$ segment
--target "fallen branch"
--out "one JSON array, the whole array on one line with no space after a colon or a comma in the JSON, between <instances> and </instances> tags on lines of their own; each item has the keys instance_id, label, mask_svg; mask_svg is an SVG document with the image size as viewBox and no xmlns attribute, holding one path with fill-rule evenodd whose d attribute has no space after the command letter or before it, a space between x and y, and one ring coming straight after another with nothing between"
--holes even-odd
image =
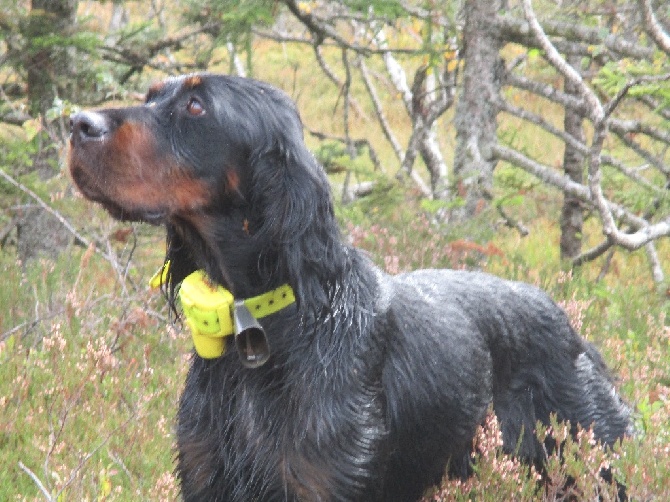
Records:
<instances>
[{"instance_id":1,"label":"fallen branch","mask_svg":"<svg viewBox=\"0 0 670 502\"><path fill-rule=\"evenodd\" d=\"M0 168L0 176L13 186L33 199L43 210L47 212L59 221L67 231L71 233L74 237L76 242L86 248L91 248L111 264L125 290L124 279L124 273L120 266L116 257L111 249L107 252L102 251L91 241L82 235L72 226L68 220L44 201L37 194L5 172L4 170Z\"/></svg>"},{"instance_id":2,"label":"fallen branch","mask_svg":"<svg viewBox=\"0 0 670 502\"><path fill-rule=\"evenodd\" d=\"M86 247L90 246L91 242L79 233L64 217L45 202L34 192L27 187L16 180L0 168L0 176L6 180L9 183L36 201L39 206L57 219L75 238L77 242Z\"/></svg>"},{"instance_id":3,"label":"fallen branch","mask_svg":"<svg viewBox=\"0 0 670 502\"><path fill-rule=\"evenodd\" d=\"M33 481L42 493L47 501L51 502L56 500L49 492L41 481L33 471L26 466L20 460L18 463L19 468L25 472Z\"/></svg>"}]
</instances>

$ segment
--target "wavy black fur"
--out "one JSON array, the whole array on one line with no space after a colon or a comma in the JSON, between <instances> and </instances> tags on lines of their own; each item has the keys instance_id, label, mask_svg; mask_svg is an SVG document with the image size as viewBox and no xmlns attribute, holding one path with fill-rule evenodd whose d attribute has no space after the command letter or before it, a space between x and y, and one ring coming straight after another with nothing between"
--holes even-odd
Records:
<instances>
[{"instance_id":1,"label":"wavy black fur","mask_svg":"<svg viewBox=\"0 0 670 502\"><path fill-rule=\"evenodd\" d=\"M610 446L629 431L629 410L616 393L601 355L571 329L566 315L541 290L525 284L505 281L482 273L430 269L388 277L340 239L325 174L304 145L301 122L293 104L283 93L264 83L227 76L201 75L174 79L150 91L147 105L128 113L154 130L157 141L180 169L196 180L205 180L211 195L206 205L164 211L171 268L169 297L174 302L174 288L190 271L201 268L240 298L255 295L287 282L296 290L297 304L262 320L273 353L268 363L258 369L243 368L232 346L223 357L209 361L194 355L179 407L177 435L177 471L185 501L414 501L448 469L452 475L468 476L473 436L491 404L500 422L506 451L540 464L546 453L532 435L537 421L548 423L550 414L594 430L597 439ZM95 164L77 153L89 130L81 117L73 118L73 163ZM128 215L144 210L154 219L158 209L130 207ZM195 99L205 113L185 113ZM100 193L88 196L104 203L105 189L101 184Z\"/></svg>"}]
</instances>

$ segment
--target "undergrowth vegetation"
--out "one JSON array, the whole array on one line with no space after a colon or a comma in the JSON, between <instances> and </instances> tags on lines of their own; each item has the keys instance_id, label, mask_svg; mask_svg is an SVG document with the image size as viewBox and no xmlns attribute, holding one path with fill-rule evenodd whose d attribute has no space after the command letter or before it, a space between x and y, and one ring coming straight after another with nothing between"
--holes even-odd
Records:
<instances>
[{"instance_id":1,"label":"undergrowth vegetation","mask_svg":"<svg viewBox=\"0 0 670 502\"><path fill-rule=\"evenodd\" d=\"M162 260L162 236L158 229L106 223L105 237L121 258L130 258L129 242L137 238L124 281L100 254L75 246L55 260L45 259L20 265L9 251L0 255L5 285L0 293L0 462L0 500L174 500L179 492L174 475L174 414L191 352L189 335L171 322L163 297L145 285ZM377 208L368 201L338 208L345 239L362 248L391 274L420 267L478 268L543 286L565 308L577 329L599 346L618 377L622 394L634 405L637 435L607 453L596 446L588 430L573 440L567 437L563 446L564 462L552 455L542 482L537 471L500 452L500 432L493 416L483 425L476 439L476 465L473 477L465 481L447 480L424 500L558 500L570 495L589 500L600 497L610 501L617 491L595 476L602 467L609 467L634 500L664 500L670 495L670 358L668 352L670 329L665 314L666 303L641 272L644 262L623 254L602 281L595 281L598 269L563 271L555 255L556 230L550 220L538 217L526 239L507 229L493 230L481 221L470 229L442 227L417 203L406 197L400 209ZM84 214L91 207L76 200L76 210ZM567 492L563 489L567 479L575 479ZM479 234L480 240L468 238L467 233ZM552 426L560 435L563 425Z\"/></svg>"},{"instance_id":2,"label":"undergrowth vegetation","mask_svg":"<svg viewBox=\"0 0 670 502\"><path fill-rule=\"evenodd\" d=\"M630 500L666 500L670 495L670 428L667 418L670 412L670 327L666 316L667 302L644 277L645 258L626 254L613 257L609 264L609 273L598 281L599 269L595 267L566 271L561 269L557 253L558 231L552 221L540 216L535 220L528 237L522 238L514 231L501 229L489 240L476 242L463 236L465 230L436 227L425 214L410 216L404 212L385 220L383 226L373 222L375 210L367 212L373 215L356 224L348 223L348 235L351 242L368 250L372 258L389 272L395 273L420 267L480 268L509 278L533 283L545 289L567 312L574 327L602 350L614 373L622 393L635 410L636 437L625 440L612 451L605 452L596 444L589 430L582 431L575 440L565 436L565 425L552 424L553 432L566 439L560 451L550 456L546 472L542 475L500 451L501 437L495 418L491 416L480 430L475 442L475 475L466 481L446 480L438 490L426 497L425 501L470 500L598 500L616 500L617 486L606 483L597 475L602 468L611 468L615 479L626 486ZM490 235L491 229L480 223L479 233L473 228L465 232L477 235ZM537 432L541 438L547 432L541 428ZM557 201L541 200L542 206Z\"/></svg>"}]
</instances>

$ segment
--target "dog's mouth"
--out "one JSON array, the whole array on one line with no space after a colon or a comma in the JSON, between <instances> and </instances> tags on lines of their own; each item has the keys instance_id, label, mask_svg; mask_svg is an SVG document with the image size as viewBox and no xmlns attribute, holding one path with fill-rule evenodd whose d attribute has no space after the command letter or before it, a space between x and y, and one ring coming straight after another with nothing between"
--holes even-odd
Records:
<instances>
[{"instance_id":1,"label":"dog's mouth","mask_svg":"<svg viewBox=\"0 0 670 502\"><path fill-rule=\"evenodd\" d=\"M116 219L122 221L144 222L154 225L160 225L166 222L168 215L166 211L137 209L129 210L109 201L98 201L110 215Z\"/></svg>"},{"instance_id":2,"label":"dog's mouth","mask_svg":"<svg viewBox=\"0 0 670 502\"><path fill-rule=\"evenodd\" d=\"M105 190L102 185L92 180L90 174L90 169L72 160L70 168L71 176L76 186L85 198L94 202L98 203L115 219L122 221L144 222L155 225L163 224L167 220L169 213L166 208L137 206L129 207L119 202L119 198ZM114 185L107 187L111 190ZM111 185L109 182L105 185Z\"/></svg>"}]
</instances>

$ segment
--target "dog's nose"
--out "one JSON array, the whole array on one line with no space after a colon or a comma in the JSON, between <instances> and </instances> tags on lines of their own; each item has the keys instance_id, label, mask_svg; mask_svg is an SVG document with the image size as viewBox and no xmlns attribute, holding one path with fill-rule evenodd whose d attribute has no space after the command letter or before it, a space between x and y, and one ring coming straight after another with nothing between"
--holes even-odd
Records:
<instances>
[{"instance_id":1,"label":"dog's nose","mask_svg":"<svg viewBox=\"0 0 670 502\"><path fill-rule=\"evenodd\" d=\"M71 132L71 136L74 141L79 141L83 142L102 139L109 131L109 124L106 117L98 112L85 111L77 113L71 117L70 122Z\"/></svg>"}]
</instances>

